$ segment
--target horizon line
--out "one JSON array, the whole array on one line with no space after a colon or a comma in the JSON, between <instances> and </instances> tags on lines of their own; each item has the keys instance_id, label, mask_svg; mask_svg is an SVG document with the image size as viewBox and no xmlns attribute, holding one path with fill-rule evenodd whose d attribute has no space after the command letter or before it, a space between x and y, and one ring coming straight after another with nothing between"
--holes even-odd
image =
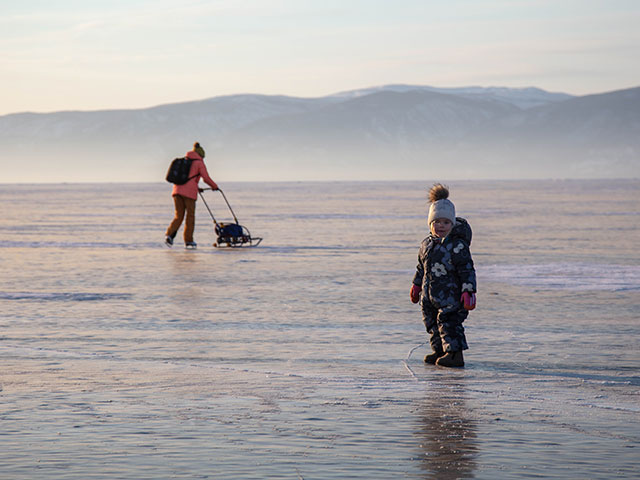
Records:
<instances>
[{"instance_id":1,"label":"horizon line","mask_svg":"<svg viewBox=\"0 0 640 480\"><path fill-rule=\"evenodd\" d=\"M493 85L489 86L471 85L456 87L439 87L430 85L395 83L390 83L341 91L325 95L315 96L300 96L284 94L251 93L247 92L217 95L202 98L162 103L137 107L118 107L114 108L78 109L74 108L48 111L42 111L28 110L4 113L0 114L0 117L25 114L43 115L59 113L86 113L143 110L190 103L196 103L221 98L226 98L247 96L268 97L280 97L296 99L318 99L345 96L349 94L355 95L359 92L370 90L375 94L374 90L395 87L415 87L416 89L459 90L479 88L488 90L493 89L504 89L514 91L522 91L532 89L538 90L550 94L567 95L573 98L578 98L611 93L639 88L640 84L632 86L584 94L576 94L558 91L551 91L531 85L526 87L512 87Z\"/></svg>"}]
</instances>

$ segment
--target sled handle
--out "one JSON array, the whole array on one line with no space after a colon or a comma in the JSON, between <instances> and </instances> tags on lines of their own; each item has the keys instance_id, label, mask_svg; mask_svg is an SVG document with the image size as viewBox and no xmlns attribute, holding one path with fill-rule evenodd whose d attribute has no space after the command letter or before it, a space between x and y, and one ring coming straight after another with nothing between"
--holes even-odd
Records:
<instances>
[{"instance_id":1,"label":"sled handle","mask_svg":"<svg viewBox=\"0 0 640 480\"><path fill-rule=\"evenodd\" d=\"M233 217L236 224L238 224L239 223L237 218L222 189L218 188L217 191L219 191L221 194L231 213ZM213 190L213 188L209 187L201 189L202 190ZM201 195L203 199L204 202L204 197ZM207 208L209 208L208 205ZM206 201L205 204L206 206ZM213 214L212 217L213 219Z\"/></svg>"},{"instance_id":2,"label":"sled handle","mask_svg":"<svg viewBox=\"0 0 640 480\"><path fill-rule=\"evenodd\" d=\"M201 190L206 190L204 189L199 189L199 192L198 192L208 211L215 225L218 225L216 220L204 197Z\"/></svg>"}]
</instances>

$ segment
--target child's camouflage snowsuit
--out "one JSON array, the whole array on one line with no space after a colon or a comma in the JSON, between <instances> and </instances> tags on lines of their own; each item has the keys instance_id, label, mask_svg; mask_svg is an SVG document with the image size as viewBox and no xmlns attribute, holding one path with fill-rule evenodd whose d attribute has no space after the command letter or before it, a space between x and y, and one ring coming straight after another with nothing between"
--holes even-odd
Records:
<instances>
[{"instance_id":1,"label":"child's camouflage snowsuit","mask_svg":"<svg viewBox=\"0 0 640 480\"><path fill-rule=\"evenodd\" d=\"M434 351L460 351L468 348L462 324L469 314L460 301L462 292L476 292L476 278L473 261L469 250L472 234L470 226L464 218L456 218L456 223L448 236L443 239L431 235L423 240L419 251L417 268L413 283L422 287L421 303L425 327L431 335L430 342Z\"/></svg>"}]
</instances>

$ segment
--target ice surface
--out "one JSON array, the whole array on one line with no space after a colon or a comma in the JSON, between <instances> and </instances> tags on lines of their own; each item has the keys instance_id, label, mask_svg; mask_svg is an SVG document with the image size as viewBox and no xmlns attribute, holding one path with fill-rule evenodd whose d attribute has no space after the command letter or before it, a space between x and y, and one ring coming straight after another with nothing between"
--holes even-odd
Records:
<instances>
[{"instance_id":1,"label":"ice surface","mask_svg":"<svg viewBox=\"0 0 640 480\"><path fill-rule=\"evenodd\" d=\"M591 263L568 263L561 262L538 265L521 264L517 265L486 265L481 272L489 279L505 282L509 282L517 285L538 288L553 288L574 291L609 291L640 290L640 265L619 265Z\"/></svg>"},{"instance_id":2,"label":"ice surface","mask_svg":"<svg viewBox=\"0 0 640 480\"><path fill-rule=\"evenodd\" d=\"M0 477L40 479L189 478L387 479L392 478L636 478L639 470L640 320L638 233L640 229L640 182L462 182L450 184L458 214L468 219L474 231L472 248L479 279L478 307L466 323L469 344L464 371L423 365L426 338L418 307L410 303L408 293L420 241L425 235L426 192L431 182L228 184L221 183L241 222L265 241L255 249L223 251L214 249L212 225L202 204L198 203L195 252L163 246L163 233L173 214L169 185L4 185L0 191L4 215L0 230L2 277L0 281L0 402ZM213 192L207 192L216 215L224 219L227 208Z\"/></svg>"}]
</instances>

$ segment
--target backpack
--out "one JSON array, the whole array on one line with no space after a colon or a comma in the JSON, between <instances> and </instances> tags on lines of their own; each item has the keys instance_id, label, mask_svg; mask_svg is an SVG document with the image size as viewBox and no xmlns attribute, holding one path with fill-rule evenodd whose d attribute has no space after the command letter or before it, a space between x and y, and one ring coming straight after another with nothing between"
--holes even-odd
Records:
<instances>
[{"instance_id":1,"label":"backpack","mask_svg":"<svg viewBox=\"0 0 640 480\"><path fill-rule=\"evenodd\" d=\"M193 160L185 157L175 158L171 163L167 172L166 179L169 182L178 185L182 185L186 183L191 179L197 176L189 177L190 168Z\"/></svg>"}]
</instances>

